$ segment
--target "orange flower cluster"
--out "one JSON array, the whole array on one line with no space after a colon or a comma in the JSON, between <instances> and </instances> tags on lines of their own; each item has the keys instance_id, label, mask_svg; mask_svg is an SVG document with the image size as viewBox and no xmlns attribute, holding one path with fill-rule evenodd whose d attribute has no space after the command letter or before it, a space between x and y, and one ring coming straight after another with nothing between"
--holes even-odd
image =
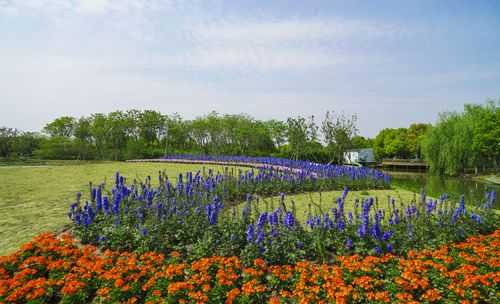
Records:
<instances>
[{"instance_id":1,"label":"orange flower cluster","mask_svg":"<svg viewBox=\"0 0 500 304\"><path fill-rule=\"evenodd\" d=\"M227 303L387 303L453 302L472 303L491 303L500 297L500 229L490 235L472 237L461 243L443 246L435 250L425 250L409 253L407 257L386 256L338 256L333 264L320 264L304 260L293 265L268 265L263 259L255 259L251 265L245 265L236 257L206 257L187 264L178 252L173 252L168 256L159 253L149 252L141 254L125 252L99 251L93 246L80 247L69 235L58 237L52 234L43 234L26 244L17 252L9 256L0 257L0 303L23 303L31 301L38 303L90 303Z\"/></svg>"}]
</instances>

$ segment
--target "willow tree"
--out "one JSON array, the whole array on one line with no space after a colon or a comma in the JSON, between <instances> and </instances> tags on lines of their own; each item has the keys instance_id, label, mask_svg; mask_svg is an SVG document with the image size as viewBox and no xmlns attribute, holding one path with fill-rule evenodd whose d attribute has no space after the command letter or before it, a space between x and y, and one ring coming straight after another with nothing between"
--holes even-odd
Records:
<instances>
[{"instance_id":1,"label":"willow tree","mask_svg":"<svg viewBox=\"0 0 500 304\"><path fill-rule=\"evenodd\" d=\"M431 171L438 174L455 175L464 172L469 169L475 169L475 171L498 168L500 161L500 101L496 102L490 101L483 105L465 105L463 113L447 113L441 114L437 124L428 131L423 141L423 150L426 161L429 163Z\"/></svg>"}]
</instances>

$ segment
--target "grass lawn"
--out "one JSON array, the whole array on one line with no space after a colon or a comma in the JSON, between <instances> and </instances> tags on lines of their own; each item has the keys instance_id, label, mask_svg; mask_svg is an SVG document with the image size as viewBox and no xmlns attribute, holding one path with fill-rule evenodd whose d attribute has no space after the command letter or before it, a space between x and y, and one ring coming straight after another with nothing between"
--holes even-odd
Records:
<instances>
[{"instance_id":1,"label":"grass lawn","mask_svg":"<svg viewBox=\"0 0 500 304\"><path fill-rule=\"evenodd\" d=\"M485 175L481 176L473 177L473 179L484 182L494 184L500 185L500 173L496 173L498 174Z\"/></svg>"},{"instance_id":2,"label":"grass lawn","mask_svg":"<svg viewBox=\"0 0 500 304\"><path fill-rule=\"evenodd\" d=\"M66 215L69 205L74 199L76 194L79 190L84 194L84 198L88 198L88 184L90 180L96 184L105 180L114 182L114 175L117 170L127 178L137 178L143 180L147 175L151 176L153 181L157 182L157 172L164 169L171 179L175 177L180 173L201 170L203 166L184 164L141 163L111 162L102 162L98 163L84 162L63 162L59 161L43 165L33 166L17 165L0 166L0 256L16 250L22 244L41 232L46 231L56 230L69 223ZM209 166L215 170L223 170L223 166Z\"/></svg>"},{"instance_id":3,"label":"grass lawn","mask_svg":"<svg viewBox=\"0 0 500 304\"><path fill-rule=\"evenodd\" d=\"M298 220L304 223L306 221L309 210L314 214L319 214L319 207L325 212L337 206L336 199L342 195L342 191L327 191L321 193L317 192L289 195L285 197L285 204L288 210L292 210L292 200L294 201ZM372 197L378 199L379 207L383 208L387 207L388 199L389 196L395 198L397 203L402 202L408 204L411 200L415 199L419 200L420 196L410 191L396 188L397 189L384 190L352 191L348 193L344 208L346 212L354 209L354 201L356 198L363 199L361 198ZM274 210L275 208L279 207L279 197L274 197L270 198L259 200L258 207L259 211L265 211L267 206L268 211ZM244 204L240 204L238 208L239 212L243 208Z\"/></svg>"}]
</instances>

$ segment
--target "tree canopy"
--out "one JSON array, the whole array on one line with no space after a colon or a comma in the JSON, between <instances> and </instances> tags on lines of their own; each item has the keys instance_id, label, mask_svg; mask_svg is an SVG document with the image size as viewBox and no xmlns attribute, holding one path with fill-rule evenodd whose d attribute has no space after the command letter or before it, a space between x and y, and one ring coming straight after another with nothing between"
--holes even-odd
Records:
<instances>
[{"instance_id":1,"label":"tree canopy","mask_svg":"<svg viewBox=\"0 0 500 304\"><path fill-rule=\"evenodd\" d=\"M177 114L165 114L152 110L141 110L116 111L109 113L96 113L80 118L65 116L54 119L43 128L41 133L27 132L5 127L0 128L0 158L31 157L48 159L115 160L138 158L151 158L180 153L263 156L273 156L315 161L341 163L346 149L373 148L376 158L423 159L428 162L432 171L439 174L460 174L471 168L479 171L500 167L500 101L489 101L484 104L466 104L463 112L441 113L435 125L415 123L406 128L387 128L380 131L374 139L358 136L357 116L341 114L331 111L326 112L324 119L318 124L314 116L306 117L301 116L291 117L285 120L258 120L246 114L221 114L214 112L188 121Z\"/></svg>"},{"instance_id":2,"label":"tree canopy","mask_svg":"<svg viewBox=\"0 0 500 304\"><path fill-rule=\"evenodd\" d=\"M453 112L449 113L443 113L434 127L430 129L424 138L423 143L423 152L432 172L440 174L453 175L463 173L468 169L473 168L477 171L492 168L498 168L500 164L500 100L498 101L489 101L483 105L464 105L464 112L460 113Z\"/></svg>"}]
</instances>

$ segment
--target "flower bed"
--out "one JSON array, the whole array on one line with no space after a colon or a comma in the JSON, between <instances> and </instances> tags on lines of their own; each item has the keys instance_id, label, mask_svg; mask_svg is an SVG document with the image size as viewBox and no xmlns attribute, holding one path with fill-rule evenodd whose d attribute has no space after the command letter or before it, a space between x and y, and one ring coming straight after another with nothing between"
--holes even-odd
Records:
<instances>
[{"instance_id":1,"label":"flower bed","mask_svg":"<svg viewBox=\"0 0 500 304\"><path fill-rule=\"evenodd\" d=\"M385 302L416 303L420 301L433 302L494 303L500 295L500 229L489 235L469 237L465 242L441 246L435 250L410 251L406 257L399 257L389 254L378 256L338 256L333 263L324 264L302 261L289 265L268 265L263 259L255 259L246 267L238 257L227 257L211 256L188 263L175 251L166 256L153 252L137 253L106 251L100 252L93 246L80 246L68 235L57 236L49 233L40 235L12 255L0 258L0 303L7 303L184 303L348 303Z\"/></svg>"},{"instance_id":2,"label":"flower bed","mask_svg":"<svg viewBox=\"0 0 500 304\"><path fill-rule=\"evenodd\" d=\"M357 167L341 165L323 164L309 161L297 160L293 160L284 158L268 157L231 156L225 155L202 155L180 154L168 155L161 158L164 160L181 161L201 161L238 164L256 164L265 167L272 167L284 169L288 169L294 171L300 171L307 175L313 174L320 178L333 178L346 177L351 179L368 178L373 178L379 180L384 180L387 184L390 180L390 176L378 170L365 167Z\"/></svg>"},{"instance_id":3,"label":"flower bed","mask_svg":"<svg viewBox=\"0 0 500 304\"><path fill-rule=\"evenodd\" d=\"M463 240L470 235L490 233L498 228L499 216L490 209L496 198L495 192L487 193L486 200L475 208L466 207L463 197L458 204L443 196L438 200L426 200L424 195L420 201L398 202L391 198L384 202L379 202L371 198L356 200L352 206L346 206L347 187L343 192L332 209L310 208L306 221L302 222L298 219L294 202L287 202L284 193L277 202L271 202L263 208L248 193L246 202L239 208L228 206L224 197L229 188L222 175L210 175L205 178L198 174L188 174L184 177L180 176L177 183L173 184L163 175L159 174L159 186L154 188L149 177L144 183L134 182L128 184L125 178L117 174L115 183L109 191L103 184L92 188L89 201L84 202L80 194L70 208L68 215L74 224L73 232L82 243L119 251L153 251L166 253L175 249L192 260L213 255L237 256L246 262L260 257L271 263L278 264L293 263L302 259L327 262L337 255L356 254L368 255L388 252L404 254L413 249L434 248L442 244ZM241 183L233 188L246 194L245 181ZM270 182L258 182L263 188Z\"/></svg>"}]
</instances>

